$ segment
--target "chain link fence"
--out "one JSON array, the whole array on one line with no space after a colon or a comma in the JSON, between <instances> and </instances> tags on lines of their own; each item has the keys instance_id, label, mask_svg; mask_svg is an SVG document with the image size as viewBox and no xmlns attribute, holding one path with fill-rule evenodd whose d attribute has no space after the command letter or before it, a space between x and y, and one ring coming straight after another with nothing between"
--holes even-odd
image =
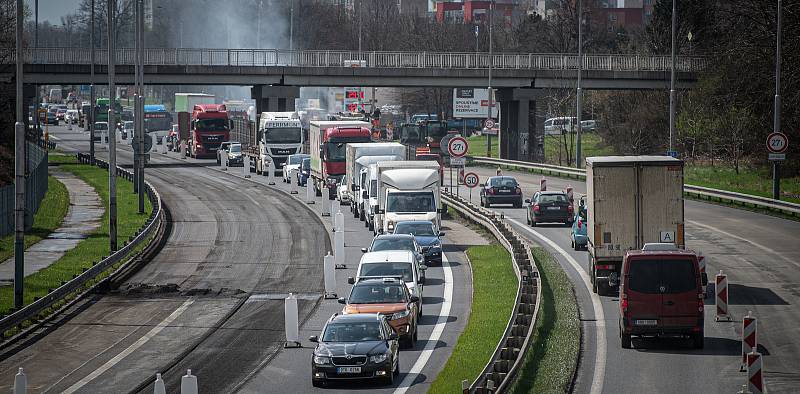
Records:
<instances>
[{"instance_id":1,"label":"chain link fence","mask_svg":"<svg viewBox=\"0 0 800 394\"><path fill-rule=\"evenodd\" d=\"M41 203L48 189L48 152L43 142L40 144L27 142L25 148L26 163L25 210L25 227L26 231L32 227L34 215L38 210ZM15 228L14 223L15 193L15 188L14 183L0 188L0 233L0 237L8 235L13 233Z\"/></svg>"}]
</instances>

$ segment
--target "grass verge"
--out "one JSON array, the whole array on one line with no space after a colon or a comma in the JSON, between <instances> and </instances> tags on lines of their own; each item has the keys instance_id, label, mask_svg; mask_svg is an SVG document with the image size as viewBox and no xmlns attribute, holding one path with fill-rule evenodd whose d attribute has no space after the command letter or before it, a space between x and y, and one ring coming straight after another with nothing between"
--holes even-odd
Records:
<instances>
[{"instance_id":1,"label":"grass verge","mask_svg":"<svg viewBox=\"0 0 800 394\"><path fill-rule=\"evenodd\" d=\"M687 165L685 171L685 183L694 185L766 197L772 197L772 186L771 169L767 167L741 167L738 175L732 167L721 166ZM800 177L781 178L782 200L796 203L800 203Z\"/></svg>"},{"instance_id":2,"label":"grass verge","mask_svg":"<svg viewBox=\"0 0 800 394\"><path fill-rule=\"evenodd\" d=\"M49 267L27 277L25 281L25 296L24 301L26 305L33 302L34 298L47 294L49 290L58 287L63 281L67 281L91 266L93 262L98 261L110 254L108 227L108 212L104 212L101 226ZM152 210L149 200L145 199L145 214L138 214L138 197L133 192L133 184L125 179L117 177L118 244L121 248L124 241L134 234L146 221ZM76 158L69 156L60 157L55 155L53 162L60 163L61 169L71 172L95 188L101 199L104 206L108 207L108 174L106 170L93 166L67 163L76 163ZM13 286L2 286L0 290L0 313L6 314L13 305Z\"/></svg>"},{"instance_id":3,"label":"grass verge","mask_svg":"<svg viewBox=\"0 0 800 394\"><path fill-rule=\"evenodd\" d=\"M60 226L69 209L69 195L65 186L59 181L52 176L48 176L48 189L38 211L34 216L33 227L25 233L24 242L26 249L37 243L46 237ZM0 238L0 263L14 256L14 247L15 235L11 234L4 237Z\"/></svg>"},{"instance_id":4,"label":"grass verge","mask_svg":"<svg viewBox=\"0 0 800 394\"><path fill-rule=\"evenodd\" d=\"M448 361L431 386L429 393L450 393L460 391L462 380L466 379L471 381L476 378L490 358L504 332L514 304L517 288L517 279L513 269L510 254L499 244L480 246L474 246L467 249L467 254L471 262L473 286L473 296L469 320L458 340Z\"/></svg>"},{"instance_id":5,"label":"grass verge","mask_svg":"<svg viewBox=\"0 0 800 394\"><path fill-rule=\"evenodd\" d=\"M569 156L564 146L564 136L559 136L549 135L544 137L545 162L549 164L565 166L574 164L575 154L575 136L574 135L566 135L566 140L567 144L571 144L569 151ZM615 154L614 149L606 145L601 137L595 133L583 133L581 137L582 147L582 157L613 155ZM571 161L568 161L568 156Z\"/></svg>"},{"instance_id":6,"label":"grass verge","mask_svg":"<svg viewBox=\"0 0 800 394\"><path fill-rule=\"evenodd\" d=\"M541 287L541 301L532 339L521 368L512 388L511 393L568 393L576 367L581 337L577 302L571 282L556 260L543 248L535 247L532 251L539 270Z\"/></svg>"},{"instance_id":7,"label":"grass verge","mask_svg":"<svg viewBox=\"0 0 800 394\"><path fill-rule=\"evenodd\" d=\"M467 138L469 144L468 155L471 156L477 156L486 157L487 147L487 138L484 134L483 136L471 136ZM492 144L491 157L498 158L499 146L499 141L497 136L492 136Z\"/></svg>"}]
</instances>

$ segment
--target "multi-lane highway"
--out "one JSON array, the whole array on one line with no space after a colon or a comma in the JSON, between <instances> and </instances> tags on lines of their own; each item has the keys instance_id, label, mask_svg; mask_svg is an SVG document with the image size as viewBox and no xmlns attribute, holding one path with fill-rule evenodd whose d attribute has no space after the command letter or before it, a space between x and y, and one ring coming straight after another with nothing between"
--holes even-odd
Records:
<instances>
[{"instance_id":1,"label":"multi-lane highway","mask_svg":"<svg viewBox=\"0 0 800 394\"><path fill-rule=\"evenodd\" d=\"M569 228L561 225L540 225L534 228L526 225L526 211L501 205L490 208L503 214L523 236L545 247L557 258L573 282L578 298L583 326L583 343L575 389L579 393L664 392L695 392L730 393L738 391L746 381L746 373L739 372L741 345L741 318L749 311L759 318L759 349L764 354L765 378L770 392L795 392L800 386L800 374L796 367L800 361L800 330L797 323L800 319L800 269L800 252L796 246L800 223L727 207L686 200L685 210L687 244L689 248L703 252L708 258L708 270L710 278L720 270L728 274L732 322L714 322L713 285L709 286L705 312L705 349L693 350L689 341L671 340L634 340L634 349L621 349L619 337L617 297L600 297L592 293L589 282L587 252L574 250L570 247ZM538 189L542 176L524 172L503 171L503 175L513 175L521 184L525 198L530 198ZM586 192L585 183L547 177L547 190L564 190L567 185L573 186L577 195ZM495 168L473 168L483 181L495 174ZM478 187L473 192L473 202L478 203ZM459 189L462 196L469 196L468 188Z\"/></svg>"},{"instance_id":2,"label":"multi-lane highway","mask_svg":"<svg viewBox=\"0 0 800 394\"><path fill-rule=\"evenodd\" d=\"M303 203L304 191L291 197L289 185L266 186L267 178L253 174L251 179L244 179L241 167L225 172L206 161L179 158L175 153L167 155L153 154L147 177L159 191L171 215L172 230L164 248L143 269L125 283L117 293L96 298L88 307L29 347L4 355L0 365L3 387L10 388L15 369L25 367L33 390L44 392L153 392L149 383L157 372L163 372L169 392L179 389L181 375L189 368L198 376L203 392L286 392L287 386L298 392L313 391L310 380L311 343L305 338L318 333L327 318L342 308L335 300L322 299L322 257L330 248L331 220L320 216L320 199L313 206ZM332 385L330 390L348 391L359 389L388 392L424 392L443 367L468 319L471 293L470 275L463 253L464 246L483 242L478 235L455 223L447 223L448 239L458 239L457 243L445 241L446 264L428 269L423 300L423 313L417 345L401 353L401 374L394 387L385 388L368 384ZM337 292L341 297L347 294L346 278L354 275L361 249L369 244L372 234L345 208L347 269L337 270ZM302 349L284 349L284 299L290 291L299 298ZM50 131L62 149L87 151L88 134L56 127ZM130 146L118 143L118 163L125 165L132 163ZM98 155L104 157L108 153L100 147Z\"/></svg>"}]
</instances>

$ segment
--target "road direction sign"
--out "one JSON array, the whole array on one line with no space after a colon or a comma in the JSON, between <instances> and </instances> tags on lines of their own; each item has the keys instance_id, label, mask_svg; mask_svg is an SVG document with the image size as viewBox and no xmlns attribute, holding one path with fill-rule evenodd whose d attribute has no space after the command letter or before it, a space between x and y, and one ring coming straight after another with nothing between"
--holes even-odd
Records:
<instances>
[{"instance_id":1,"label":"road direction sign","mask_svg":"<svg viewBox=\"0 0 800 394\"><path fill-rule=\"evenodd\" d=\"M479 176L476 174L472 172L464 174L464 183L466 187L473 188L479 185Z\"/></svg>"},{"instance_id":2,"label":"road direction sign","mask_svg":"<svg viewBox=\"0 0 800 394\"><path fill-rule=\"evenodd\" d=\"M468 151L468 144L467 140L460 136L457 136L450 139L448 143L448 152L451 157L459 158L465 156Z\"/></svg>"},{"instance_id":3,"label":"road direction sign","mask_svg":"<svg viewBox=\"0 0 800 394\"><path fill-rule=\"evenodd\" d=\"M788 139L786 135L782 133L778 132L773 132L768 136L767 141L767 148L770 153L785 153L788 148Z\"/></svg>"},{"instance_id":4,"label":"road direction sign","mask_svg":"<svg viewBox=\"0 0 800 394\"><path fill-rule=\"evenodd\" d=\"M490 118L485 120L484 125L487 129L491 129L495 127L495 123L493 119Z\"/></svg>"}]
</instances>

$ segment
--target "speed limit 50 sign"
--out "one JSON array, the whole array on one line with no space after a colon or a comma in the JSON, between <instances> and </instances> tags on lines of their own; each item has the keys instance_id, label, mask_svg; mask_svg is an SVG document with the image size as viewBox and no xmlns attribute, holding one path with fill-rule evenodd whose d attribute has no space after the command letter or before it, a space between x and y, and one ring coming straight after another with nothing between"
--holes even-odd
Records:
<instances>
[{"instance_id":1,"label":"speed limit 50 sign","mask_svg":"<svg viewBox=\"0 0 800 394\"><path fill-rule=\"evenodd\" d=\"M479 179L478 175L472 172L471 172L464 174L463 181L466 187L473 188L479 185Z\"/></svg>"},{"instance_id":2,"label":"speed limit 50 sign","mask_svg":"<svg viewBox=\"0 0 800 394\"><path fill-rule=\"evenodd\" d=\"M468 144L467 140L460 136L457 136L450 139L448 143L448 152L452 158L453 157L459 158L466 155L468 151Z\"/></svg>"}]
</instances>

